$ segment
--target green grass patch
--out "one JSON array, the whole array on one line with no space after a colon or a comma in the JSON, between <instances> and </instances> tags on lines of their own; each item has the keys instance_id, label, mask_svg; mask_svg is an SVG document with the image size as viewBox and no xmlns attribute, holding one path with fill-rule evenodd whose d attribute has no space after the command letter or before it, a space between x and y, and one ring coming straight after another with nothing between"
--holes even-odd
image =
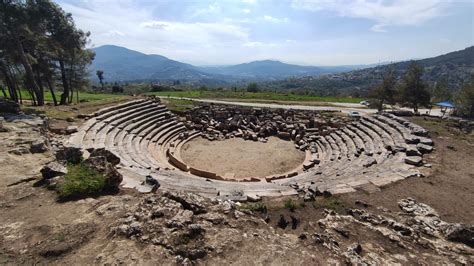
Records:
<instances>
[{"instance_id":1,"label":"green grass patch","mask_svg":"<svg viewBox=\"0 0 474 266\"><path fill-rule=\"evenodd\" d=\"M81 163L82 164L73 165L71 164L67 166L68 172L64 178L64 182L60 183L57 190L59 194L60 199L79 198L99 193L103 190L106 183L106 179L103 175L88 167Z\"/></svg>"},{"instance_id":2,"label":"green grass patch","mask_svg":"<svg viewBox=\"0 0 474 266\"><path fill-rule=\"evenodd\" d=\"M304 95L279 92L256 92L234 91L216 91L185 90L187 91L174 91L152 92L146 94L159 96L178 97L193 98L222 99L231 99L254 100L281 101L296 101L319 102L333 102L358 103L363 100L362 98L340 97L322 97L310 95Z\"/></svg>"},{"instance_id":3,"label":"green grass patch","mask_svg":"<svg viewBox=\"0 0 474 266\"><path fill-rule=\"evenodd\" d=\"M164 101L163 100L164 103L170 111L178 113L183 113L188 110L192 109L197 104L193 101L189 100L177 99L173 99L171 98Z\"/></svg>"},{"instance_id":4,"label":"green grass patch","mask_svg":"<svg viewBox=\"0 0 474 266\"><path fill-rule=\"evenodd\" d=\"M107 99L115 99L119 98L128 97L125 95L116 94L108 93L101 93L83 92L79 92L79 102L83 102L96 101ZM44 94L45 102L49 102L52 103L53 99L52 95L50 91L45 91ZM23 100L27 100L27 101L31 100L30 94L26 90L22 90L21 92L21 96ZM59 103L60 97L62 92L60 90L59 92L55 92L56 98ZM73 102L76 103L76 96L77 98L76 92L74 92ZM7 90L7 94L8 96L8 92Z\"/></svg>"},{"instance_id":5,"label":"green grass patch","mask_svg":"<svg viewBox=\"0 0 474 266\"><path fill-rule=\"evenodd\" d=\"M284 208L289 210L293 212L295 210L301 208L303 208L307 205L303 202L295 201L290 198L291 199L287 199L284 203Z\"/></svg>"},{"instance_id":6,"label":"green grass patch","mask_svg":"<svg viewBox=\"0 0 474 266\"><path fill-rule=\"evenodd\" d=\"M55 235L54 234L53 240L60 242L62 242L66 240L66 235L63 233L59 233Z\"/></svg>"},{"instance_id":7,"label":"green grass patch","mask_svg":"<svg viewBox=\"0 0 474 266\"><path fill-rule=\"evenodd\" d=\"M316 197L312 204L314 208L329 209L333 210L337 212L341 212L346 208L346 204L341 200L338 197L332 196L328 197Z\"/></svg>"},{"instance_id":8,"label":"green grass patch","mask_svg":"<svg viewBox=\"0 0 474 266\"><path fill-rule=\"evenodd\" d=\"M267 212L267 207L265 204L261 203L250 203L248 204L242 204L239 208L239 209L244 210L249 210L254 212L258 212L265 213Z\"/></svg>"}]
</instances>

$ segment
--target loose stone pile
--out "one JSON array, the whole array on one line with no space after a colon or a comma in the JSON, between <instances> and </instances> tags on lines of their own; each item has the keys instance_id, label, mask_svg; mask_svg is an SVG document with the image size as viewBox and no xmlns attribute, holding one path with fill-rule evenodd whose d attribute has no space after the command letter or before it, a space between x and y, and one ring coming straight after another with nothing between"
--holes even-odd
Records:
<instances>
[{"instance_id":1,"label":"loose stone pile","mask_svg":"<svg viewBox=\"0 0 474 266\"><path fill-rule=\"evenodd\" d=\"M157 180L164 189L191 191L213 197L230 197L237 200L257 199L262 196L274 196L291 195L301 193L310 198L320 193L344 193L359 190L373 191L390 183L420 174L416 167L423 164L422 155L432 151L433 143L424 129L402 118L386 113L372 116L364 115L358 121L339 117L324 120L321 114L314 112L260 109L216 106L199 107L188 112L185 117L180 118L171 113L155 98L137 100L99 110L70 137L69 144L86 150L92 148L105 148L120 157L120 171L124 177L124 186L146 191L152 189L147 184L146 177ZM192 139L201 136L214 140L235 137L239 137L264 142L268 136L274 135L294 141L296 147L306 151L306 158L301 167L287 173L257 178L253 177L241 182L231 182L218 175L188 166L181 158L180 151L183 144Z\"/></svg>"},{"instance_id":2,"label":"loose stone pile","mask_svg":"<svg viewBox=\"0 0 474 266\"><path fill-rule=\"evenodd\" d=\"M243 139L263 142L267 142L269 136L277 136L286 140L294 140L297 149L306 150L309 142L319 135L326 135L345 125L350 119L346 117L339 116L335 117L324 117L321 112L279 109L245 108L232 106L212 105L206 105L194 108L186 113L185 118L185 127L191 130L197 130L201 132L202 136L210 140L221 140L236 137L242 137Z\"/></svg>"}]
</instances>

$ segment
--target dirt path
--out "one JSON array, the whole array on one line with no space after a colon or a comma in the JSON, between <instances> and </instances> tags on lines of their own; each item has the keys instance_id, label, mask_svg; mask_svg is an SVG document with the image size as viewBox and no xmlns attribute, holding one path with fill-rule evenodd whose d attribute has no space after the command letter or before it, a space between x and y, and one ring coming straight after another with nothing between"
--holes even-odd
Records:
<instances>
[{"instance_id":1,"label":"dirt path","mask_svg":"<svg viewBox=\"0 0 474 266\"><path fill-rule=\"evenodd\" d=\"M368 108L360 104L354 103L345 103L323 102L317 102L311 103L290 101L286 102L282 101L267 101L263 100L255 102L247 101L243 99L242 100L228 99L219 100L211 99L202 99L179 97L171 97L159 96L159 98L166 99L166 98L186 100L207 103L222 104L253 107L264 108L293 109L298 110L328 111L340 111L344 113L356 112L369 114L376 113L378 110ZM440 109L432 109L430 114L434 116L441 116ZM418 109L421 114L428 113L429 109ZM400 108L398 109L411 111L413 109L405 108Z\"/></svg>"},{"instance_id":2,"label":"dirt path","mask_svg":"<svg viewBox=\"0 0 474 266\"><path fill-rule=\"evenodd\" d=\"M303 163L305 157L305 153L295 148L292 142L282 140L276 137L270 137L267 143L256 142L239 138L229 139L221 141L212 141L202 138L197 138L183 145L181 152L182 157L185 162L194 167L222 175L229 173L234 173L236 178L263 177L271 175L284 173L294 169Z\"/></svg>"}]
</instances>

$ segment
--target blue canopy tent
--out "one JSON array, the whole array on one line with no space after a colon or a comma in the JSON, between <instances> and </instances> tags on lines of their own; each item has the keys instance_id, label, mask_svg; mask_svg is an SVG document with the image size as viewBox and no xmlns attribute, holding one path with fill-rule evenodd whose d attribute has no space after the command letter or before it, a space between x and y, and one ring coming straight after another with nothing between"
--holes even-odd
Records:
<instances>
[{"instance_id":1,"label":"blue canopy tent","mask_svg":"<svg viewBox=\"0 0 474 266\"><path fill-rule=\"evenodd\" d=\"M446 113L449 107L449 109L454 109L455 107L455 105L448 101L443 101L441 102L435 103L434 105L441 107L441 111L443 115L443 117Z\"/></svg>"},{"instance_id":2,"label":"blue canopy tent","mask_svg":"<svg viewBox=\"0 0 474 266\"><path fill-rule=\"evenodd\" d=\"M438 106L446 108L455 108L455 107L451 102L447 101L442 101L444 102L435 103L436 106Z\"/></svg>"}]
</instances>

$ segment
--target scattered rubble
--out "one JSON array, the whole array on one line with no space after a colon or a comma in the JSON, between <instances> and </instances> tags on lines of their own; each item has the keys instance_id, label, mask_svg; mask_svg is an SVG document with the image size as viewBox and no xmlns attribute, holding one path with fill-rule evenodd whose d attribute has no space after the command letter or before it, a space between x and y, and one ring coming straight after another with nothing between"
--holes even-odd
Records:
<instances>
[{"instance_id":1,"label":"scattered rubble","mask_svg":"<svg viewBox=\"0 0 474 266\"><path fill-rule=\"evenodd\" d=\"M80 163L83 159L83 153L81 149L80 148L72 147L63 147L63 148L57 151L56 154L56 159L59 161L64 161L70 163L76 164Z\"/></svg>"},{"instance_id":2,"label":"scattered rubble","mask_svg":"<svg viewBox=\"0 0 474 266\"><path fill-rule=\"evenodd\" d=\"M3 97L0 97L0 113L7 113L18 114L21 112L20 107L20 105L16 102L10 100Z\"/></svg>"},{"instance_id":3,"label":"scattered rubble","mask_svg":"<svg viewBox=\"0 0 474 266\"><path fill-rule=\"evenodd\" d=\"M266 142L269 136L277 136L286 140L293 140L297 149L305 150L311 146L309 143L315 140L315 136L329 134L349 121L351 118L340 116L328 117L324 116L321 112L277 109L257 108L245 108L232 106L212 105L204 105L192 109L185 114L185 126L190 130L197 130L202 132L204 137L210 140L221 140L227 138L239 137L249 140Z\"/></svg>"},{"instance_id":4,"label":"scattered rubble","mask_svg":"<svg viewBox=\"0 0 474 266\"><path fill-rule=\"evenodd\" d=\"M30 147L30 152L33 153L41 153L45 152L49 150L50 145L48 140L43 138L32 143Z\"/></svg>"},{"instance_id":5,"label":"scattered rubble","mask_svg":"<svg viewBox=\"0 0 474 266\"><path fill-rule=\"evenodd\" d=\"M50 179L59 176L63 176L67 174L67 167L64 165L58 162L57 162L54 161L49 163L42 168L40 172L41 172L43 179Z\"/></svg>"},{"instance_id":6,"label":"scattered rubble","mask_svg":"<svg viewBox=\"0 0 474 266\"><path fill-rule=\"evenodd\" d=\"M100 173L105 176L106 180L106 184L104 189L108 191L118 191L123 178L122 174L119 173L115 166L120 162L120 159L110 152L104 149L92 152L88 159L84 160L84 165Z\"/></svg>"}]
</instances>

